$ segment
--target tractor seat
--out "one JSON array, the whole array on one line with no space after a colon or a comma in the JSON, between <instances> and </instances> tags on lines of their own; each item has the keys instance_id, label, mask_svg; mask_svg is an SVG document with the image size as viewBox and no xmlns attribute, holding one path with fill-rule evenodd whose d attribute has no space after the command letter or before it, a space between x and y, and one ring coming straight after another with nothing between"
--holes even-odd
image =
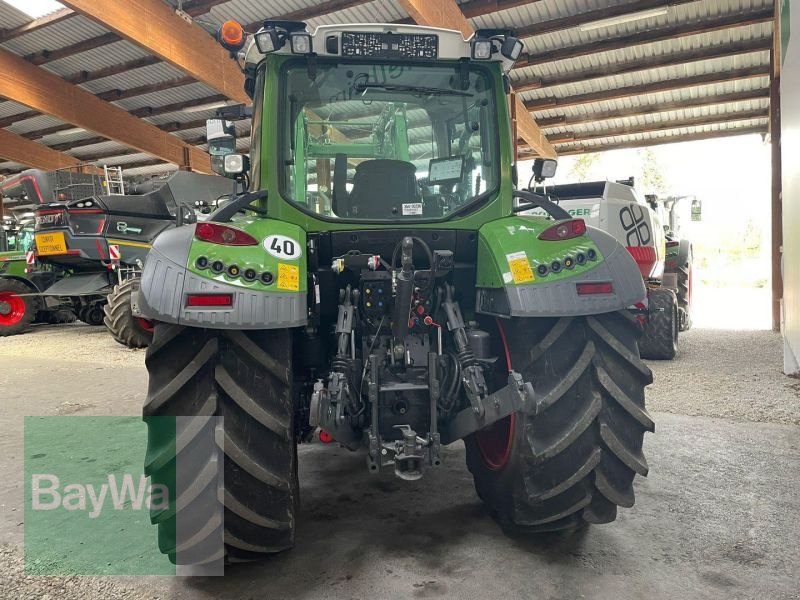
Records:
<instances>
[{"instance_id":1,"label":"tractor seat","mask_svg":"<svg viewBox=\"0 0 800 600\"><path fill-rule=\"evenodd\" d=\"M349 216L353 218L376 219L394 219L403 217L403 204L420 203L415 175L417 169L411 162L389 159L374 159L361 162L356 168L352 189L349 195Z\"/></svg>"}]
</instances>

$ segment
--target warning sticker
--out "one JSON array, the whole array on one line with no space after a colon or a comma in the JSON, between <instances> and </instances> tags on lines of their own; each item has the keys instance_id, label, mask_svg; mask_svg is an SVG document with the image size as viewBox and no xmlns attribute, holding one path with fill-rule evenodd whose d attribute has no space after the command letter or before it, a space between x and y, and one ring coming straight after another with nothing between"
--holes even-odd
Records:
<instances>
[{"instance_id":1,"label":"warning sticker","mask_svg":"<svg viewBox=\"0 0 800 600\"><path fill-rule=\"evenodd\" d=\"M292 291L299 291L299 267L294 265L279 263L278 268L277 288L280 289Z\"/></svg>"},{"instance_id":2,"label":"warning sticker","mask_svg":"<svg viewBox=\"0 0 800 600\"><path fill-rule=\"evenodd\" d=\"M423 207L422 203L403 203L402 206L402 215L406 216L417 215L423 215Z\"/></svg>"},{"instance_id":3,"label":"warning sticker","mask_svg":"<svg viewBox=\"0 0 800 600\"><path fill-rule=\"evenodd\" d=\"M506 255L507 260L514 283L519 284L534 281L535 278L526 254L524 251L522 251Z\"/></svg>"}]
</instances>

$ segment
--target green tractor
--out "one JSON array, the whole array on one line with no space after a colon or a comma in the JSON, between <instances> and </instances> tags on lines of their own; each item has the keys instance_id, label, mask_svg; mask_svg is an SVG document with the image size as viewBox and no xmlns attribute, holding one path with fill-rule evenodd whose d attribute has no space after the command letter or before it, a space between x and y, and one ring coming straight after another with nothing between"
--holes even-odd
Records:
<instances>
[{"instance_id":1,"label":"green tractor","mask_svg":"<svg viewBox=\"0 0 800 600\"><path fill-rule=\"evenodd\" d=\"M509 72L522 46L508 31L480 31L467 41L456 31L401 25L333 25L310 31L304 23L267 21L257 33L247 38L236 23L225 23L218 37L242 67L253 103L251 154L237 154L231 122L210 120L207 139L215 170L240 182L242 190L204 222L178 227L158 235L148 255L135 303L142 316L155 322L154 339L146 354L149 384L144 413L150 431L145 471L157 482L178 482L178 506L150 513L159 530L160 549L178 564L252 560L292 547L299 513L297 444L315 438L364 452L365 468L377 476L387 469L403 480L417 480L443 462L442 446L462 441L477 493L506 530L527 533L567 530L615 520L618 508L634 505L633 477L647 474L642 437L655 426L644 406L644 390L653 377L638 355L639 324L629 308L647 296L640 273L630 254L612 236L585 224L542 196L518 189L509 104ZM212 423L212 444L198 443L205 423ZM188 417L165 429L155 417ZM540 206L550 218L517 214ZM551 161L538 161L539 175L555 167ZM218 467L224 483L211 483Z\"/></svg>"}]
</instances>

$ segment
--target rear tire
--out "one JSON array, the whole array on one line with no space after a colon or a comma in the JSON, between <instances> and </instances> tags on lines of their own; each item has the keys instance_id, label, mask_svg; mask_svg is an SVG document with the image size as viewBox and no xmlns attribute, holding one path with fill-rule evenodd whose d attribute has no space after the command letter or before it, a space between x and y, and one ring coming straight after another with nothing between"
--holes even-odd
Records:
<instances>
[{"instance_id":1,"label":"rear tire","mask_svg":"<svg viewBox=\"0 0 800 600\"><path fill-rule=\"evenodd\" d=\"M676 295L679 309L685 314L681 322L680 331L686 331L690 329L692 325L692 315L691 311L693 280L693 275L692 258L690 253L689 261L684 265L680 266L677 275L678 290Z\"/></svg>"},{"instance_id":2,"label":"rear tire","mask_svg":"<svg viewBox=\"0 0 800 600\"><path fill-rule=\"evenodd\" d=\"M103 309L103 303L97 302L82 307L79 311L77 316L79 320L91 326L98 326L103 325L105 316Z\"/></svg>"},{"instance_id":3,"label":"rear tire","mask_svg":"<svg viewBox=\"0 0 800 600\"><path fill-rule=\"evenodd\" d=\"M118 285L114 286L112 293L107 297L107 302L104 308L104 323L114 339L121 344L131 349L146 348L152 342L153 336L152 326L149 330L143 325L143 319L134 316L132 308L131 297L133 293L139 289L140 281L135 279L129 279Z\"/></svg>"},{"instance_id":4,"label":"rear tire","mask_svg":"<svg viewBox=\"0 0 800 600\"><path fill-rule=\"evenodd\" d=\"M515 319L504 327L510 365L535 389L538 407L531 407L465 439L468 467L474 477L476 490L506 531L528 533L575 529L590 523L608 523L616 518L618 506L629 507L634 503L633 480L636 474L647 475L648 467L642 452L644 432L654 430L654 424L644 407L644 387L653 381L651 372L639 358L637 343L641 328L627 311L593 316L555 319L529 318ZM506 435L492 442L495 435Z\"/></svg>"},{"instance_id":5,"label":"rear tire","mask_svg":"<svg viewBox=\"0 0 800 600\"><path fill-rule=\"evenodd\" d=\"M222 522L208 534L202 532L208 521L195 519L198 528L188 536L194 544L176 556L175 521L180 517L184 533L194 517L207 513L209 507L198 499L178 508L170 519L151 514L151 521L158 523L160 548L174 563L191 556L210 535L222 536L226 560L230 562L250 561L293 547L299 498L292 386L292 335L289 329L256 331L209 330L156 323L154 339L146 354L149 384L144 411L145 420L152 416L224 416L222 428L216 432L217 447L193 450L208 453L207 457L193 455L191 463L198 465L196 473L178 473L178 478L198 484L211 462L224 466L224 487L218 491L216 509L225 512ZM186 448L193 434L168 432L148 422L149 435L145 472L156 481L169 478L169 466L163 456L165 448Z\"/></svg>"},{"instance_id":6,"label":"rear tire","mask_svg":"<svg viewBox=\"0 0 800 600\"><path fill-rule=\"evenodd\" d=\"M670 289L651 289L648 295L649 313L648 321L645 326L639 345L641 357L650 360L671 360L676 356L678 349L678 336L680 329L680 322L676 295Z\"/></svg>"},{"instance_id":7,"label":"rear tire","mask_svg":"<svg viewBox=\"0 0 800 600\"><path fill-rule=\"evenodd\" d=\"M36 316L38 309L38 298L32 295L36 292L20 281L7 278L0 278L0 337L16 335L22 333L28 329Z\"/></svg>"}]
</instances>

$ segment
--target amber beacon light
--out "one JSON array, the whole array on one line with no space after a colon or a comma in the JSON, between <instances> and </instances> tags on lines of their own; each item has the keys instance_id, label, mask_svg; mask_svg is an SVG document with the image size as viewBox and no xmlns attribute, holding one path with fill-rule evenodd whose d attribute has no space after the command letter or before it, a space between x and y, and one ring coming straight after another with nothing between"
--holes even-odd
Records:
<instances>
[{"instance_id":1,"label":"amber beacon light","mask_svg":"<svg viewBox=\"0 0 800 600\"><path fill-rule=\"evenodd\" d=\"M225 48L231 51L238 51L244 46L245 40L245 35L244 30L241 24L234 20L229 20L222 24L218 32L218 40Z\"/></svg>"}]
</instances>

